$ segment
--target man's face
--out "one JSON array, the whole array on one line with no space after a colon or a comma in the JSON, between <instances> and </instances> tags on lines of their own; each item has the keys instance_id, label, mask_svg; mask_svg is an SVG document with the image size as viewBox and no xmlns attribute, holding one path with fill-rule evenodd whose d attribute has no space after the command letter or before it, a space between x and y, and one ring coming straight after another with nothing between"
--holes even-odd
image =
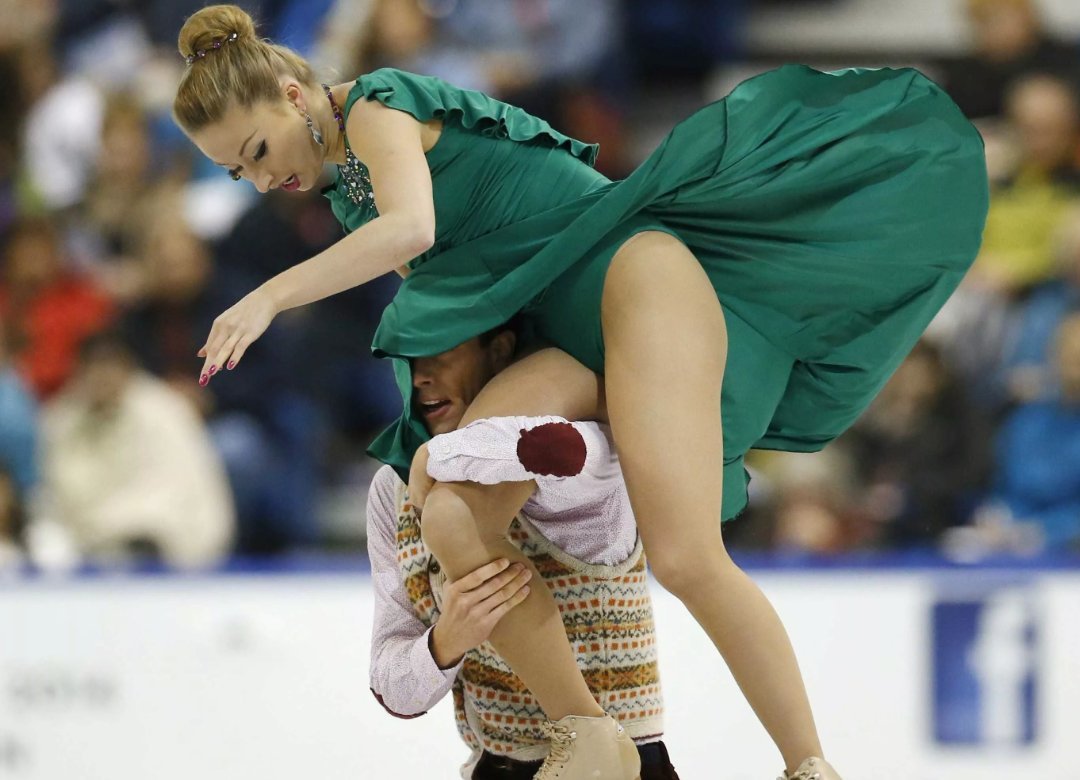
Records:
<instances>
[{"instance_id":1,"label":"man's face","mask_svg":"<svg viewBox=\"0 0 1080 780\"><path fill-rule=\"evenodd\" d=\"M432 435L455 431L468 407L488 382L509 363L514 347L514 337L511 331L502 331L485 345L480 338L473 338L446 352L434 356L412 359L412 370L414 391L412 402L416 412Z\"/></svg>"}]
</instances>

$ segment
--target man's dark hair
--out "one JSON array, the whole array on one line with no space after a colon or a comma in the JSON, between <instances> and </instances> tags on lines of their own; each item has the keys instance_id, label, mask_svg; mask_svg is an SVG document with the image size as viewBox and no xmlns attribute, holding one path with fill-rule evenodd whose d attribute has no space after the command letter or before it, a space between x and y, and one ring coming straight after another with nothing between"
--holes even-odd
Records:
<instances>
[{"instance_id":1,"label":"man's dark hair","mask_svg":"<svg viewBox=\"0 0 1080 780\"><path fill-rule=\"evenodd\" d=\"M521 332L521 324L522 318L519 312L513 316L510 320L495 327L479 335L478 338L481 345L485 347L489 345L497 335L508 330L514 333L515 336L520 338Z\"/></svg>"}]
</instances>

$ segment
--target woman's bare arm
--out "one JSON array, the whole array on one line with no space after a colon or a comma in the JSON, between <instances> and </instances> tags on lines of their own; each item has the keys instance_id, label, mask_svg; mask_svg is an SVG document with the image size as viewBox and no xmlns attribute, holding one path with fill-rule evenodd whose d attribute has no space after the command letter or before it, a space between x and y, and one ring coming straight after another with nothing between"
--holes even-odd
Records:
<instances>
[{"instance_id":1,"label":"woman's bare arm","mask_svg":"<svg viewBox=\"0 0 1080 780\"><path fill-rule=\"evenodd\" d=\"M435 219L431 177L425 156L421 134L424 126L410 115L375 102L361 101L355 104L349 115L346 130L354 152L368 167L379 216L318 255L274 277L267 285L279 311L312 302L364 283L400 267L431 247L434 243Z\"/></svg>"},{"instance_id":2,"label":"woman's bare arm","mask_svg":"<svg viewBox=\"0 0 1080 780\"><path fill-rule=\"evenodd\" d=\"M369 168L379 216L319 254L273 277L218 317L199 356L205 357L202 375L208 380L212 368L235 367L248 347L265 331L273 317L283 310L307 304L359 285L396 270L434 244L435 221L431 179L423 144L424 125L411 116L378 103L358 102L350 113L346 129L356 154Z\"/></svg>"}]
</instances>

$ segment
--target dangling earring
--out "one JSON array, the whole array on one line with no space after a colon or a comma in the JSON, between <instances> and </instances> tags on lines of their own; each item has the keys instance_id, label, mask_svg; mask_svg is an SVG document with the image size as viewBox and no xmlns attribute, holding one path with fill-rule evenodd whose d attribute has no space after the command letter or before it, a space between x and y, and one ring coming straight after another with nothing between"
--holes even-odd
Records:
<instances>
[{"instance_id":1,"label":"dangling earring","mask_svg":"<svg viewBox=\"0 0 1080 780\"><path fill-rule=\"evenodd\" d=\"M316 144L320 146L324 146L324 140L321 134L314 124L310 114L305 113L306 124Z\"/></svg>"}]
</instances>

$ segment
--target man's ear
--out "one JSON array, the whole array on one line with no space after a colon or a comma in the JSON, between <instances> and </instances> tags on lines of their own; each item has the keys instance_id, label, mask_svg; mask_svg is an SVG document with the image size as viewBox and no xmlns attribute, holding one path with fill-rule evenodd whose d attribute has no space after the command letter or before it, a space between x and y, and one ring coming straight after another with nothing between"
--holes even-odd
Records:
<instances>
[{"instance_id":1,"label":"man's ear","mask_svg":"<svg viewBox=\"0 0 1080 780\"><path fill-rule=\"evenodd\" d=\"M497 371L500 371L508 366L513 360L516 349L516 334L511 330L507 329L500 332L493 338L490 346Z\"/></svg>"}]
</instances>

